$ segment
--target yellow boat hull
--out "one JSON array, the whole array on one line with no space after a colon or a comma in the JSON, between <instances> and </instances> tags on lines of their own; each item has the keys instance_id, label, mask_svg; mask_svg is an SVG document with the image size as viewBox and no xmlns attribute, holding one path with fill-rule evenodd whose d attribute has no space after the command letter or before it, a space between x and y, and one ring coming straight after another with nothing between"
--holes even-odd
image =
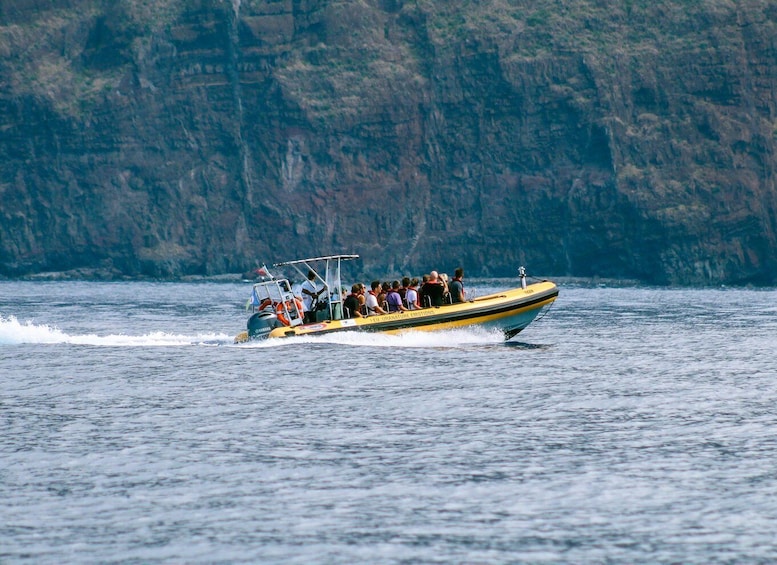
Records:
<instances>
[{"instance_id":1,"label":"yellow boat hull","mask_svg":"<svg viewBox=\"0 0 777 565\"><path fill-rule=\"evenodd\" d=\"M272 338L317 335L347 331L366 331L393 334L409 331L434 331L459 328L474 325L498 329L504 332L506 339L513 337L533 321L542 310L554 302L558 295L558 289L553 282L544 281L521 288L517 288L481 297L462 303L402 312L359 318L326 321L292 327L279 326L268 333L265 337ZM235 338L235 342L244 342L250 339L248 332L243 332Z\"/></svg>"}]
</instances>

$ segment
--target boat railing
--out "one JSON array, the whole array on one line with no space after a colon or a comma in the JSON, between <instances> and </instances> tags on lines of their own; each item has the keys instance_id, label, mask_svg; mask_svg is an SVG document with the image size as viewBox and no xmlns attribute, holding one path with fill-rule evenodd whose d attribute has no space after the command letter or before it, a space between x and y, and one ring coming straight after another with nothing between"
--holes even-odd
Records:
<instances>
[{"instance_id":1,"label":"boat railing","mask_svg":"<svg viewBox=\"0 0 777 565\"><path fill-rule=\"evenodd\" d=\"M338 320L343 318L343 304L341 276L341 262L356 259L359 255L331 255L278 263L274 267L283 267L290 266L305 280L311 271L314 275L315 279L325 290L323 294L327 297L327 315L329 320Z\"/></svg>"}]
</instances>

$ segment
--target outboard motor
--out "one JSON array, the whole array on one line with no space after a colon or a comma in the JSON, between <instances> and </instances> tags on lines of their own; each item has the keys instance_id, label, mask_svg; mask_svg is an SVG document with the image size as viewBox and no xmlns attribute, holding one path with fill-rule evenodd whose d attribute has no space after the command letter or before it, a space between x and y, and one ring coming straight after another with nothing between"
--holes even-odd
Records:
<instances>
[{"instance_id":1,"label":"outboard motor","mask_svg":"<svg viewBox=\"0 0 777 565\"><path fill-rule=\"evenodd\" d=\"M247 323L247 328L249 339L261 339L266 338L273 329L279 325L278 319L275 313L266 309L255 313L250 317Z\"/></svg>"}]
</instances>

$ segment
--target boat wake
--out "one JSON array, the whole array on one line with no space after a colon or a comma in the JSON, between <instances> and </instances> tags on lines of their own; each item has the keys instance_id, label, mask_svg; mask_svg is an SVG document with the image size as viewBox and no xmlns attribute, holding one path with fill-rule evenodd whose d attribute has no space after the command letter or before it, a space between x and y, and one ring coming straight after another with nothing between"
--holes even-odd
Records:
<instances>
[{"instance_id":1,"label":"boat wake","mask_svg":"<svg viewBox=\"0 0 777 565\"><path fill-rule=\"evenodd\" d=\"M142 347L165 346L210 345L223 345L232 344L233 337L226 334L205 333L191 336L162 332L151 332L147 334L136 336L120 334L101 336L94 334L73 335L66 333L55 327L44 324L36 324L29 322L21 323L13 315L7 318L0 316L0 345L37 344L68 344L113 347Z\"/></svg>"},{"instance_id":2,"label":"boat wake","mask_svg":"<svg viewBox=\"0 0 777 565\"><path fill-rule=\"evenodd\" d=\"M103 347L143 347L210 346L265 349L298 345L334 345L358 347L403 348L454 348L510 345L516 347L533 347L530 345L512 341L505 342L501 331L475 327L431 332L411 331L396 335L361 332L343 332L321 335L291 337L282 339L260 340L234 345L234 336L221 333L204 333L188 335L158 331L140 335L112 334L107 335L85 334L69 334L54 326L18 321L15 316L0 317L0 345L43 344L67 344Z\"/></svg>"},{"instance_id":3,"label":"boat wake","mask_svg":"<svg viewBox=\"0 0 777 565\"><path fill-rule=\"evenodd\" d=\"M280 339L272 339L252 341L239 345L246 348L272 348L303 344L315 345L320 344L327 344L360 347L411 348L458 348L470 346L501 345L505 343L502 332L497 330L487 330L483 328L473 327L464 329L444 330L430 332L409 330L400 334L390 334L363 332L337 332L329 334L304 336L296 336Z\"/></svg>"}]
</instances>

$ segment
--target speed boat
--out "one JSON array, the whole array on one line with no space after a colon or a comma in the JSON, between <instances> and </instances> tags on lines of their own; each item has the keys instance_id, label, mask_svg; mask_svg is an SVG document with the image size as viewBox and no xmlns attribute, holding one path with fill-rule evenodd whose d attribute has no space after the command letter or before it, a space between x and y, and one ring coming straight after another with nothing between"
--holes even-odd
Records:
<instances>
[{"instance_id":1,"label":"speed boat","mask_svg":"<svg viewBox=\"0 0 777 565\"><path fill-rule=\"evenodd\" d=\"M302 300L292 291L292 286L287 278L275 278L265 265L256 271L263 279L253 285L249 306L251 310L246 329L235 337L236 344L259 339L322 335L337 332L353 331L376 332L393 334L410 331L433 331L475 326L503 331L505 339L510 339L524 329L555 301L559 291L555 284L545 279L528 285L524 267L519 268L519 285L514 288L470 299L464 302L363 317L347 317L341 283L341 265L343 261L356 259L359 255L332 255L273 264L275 268L290 267L296 270L303 280L312 272L325 297L319 305L314 307L317 311L315 322L304 323L304 308Z\"/></svg>"}]
</instances>

